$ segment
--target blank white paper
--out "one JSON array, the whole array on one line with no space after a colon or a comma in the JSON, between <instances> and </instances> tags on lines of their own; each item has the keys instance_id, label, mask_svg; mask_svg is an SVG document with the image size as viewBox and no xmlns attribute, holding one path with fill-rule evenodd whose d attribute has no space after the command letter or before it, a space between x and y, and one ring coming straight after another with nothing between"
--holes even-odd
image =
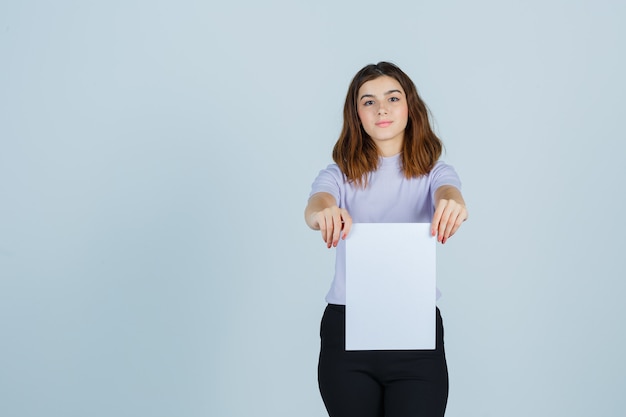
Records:
<instances>
[{"instance_id":1,"label":"blank white paper","mask_svg":"<svg viewBox=\"0 0 626 417\"><path fill-rule=\"evenodd\" d=\"M354 223L346 242L346 350L386 350L435 349L436 269L436 238L430 235L430 223Z\"/></svg>"}]
</instances>

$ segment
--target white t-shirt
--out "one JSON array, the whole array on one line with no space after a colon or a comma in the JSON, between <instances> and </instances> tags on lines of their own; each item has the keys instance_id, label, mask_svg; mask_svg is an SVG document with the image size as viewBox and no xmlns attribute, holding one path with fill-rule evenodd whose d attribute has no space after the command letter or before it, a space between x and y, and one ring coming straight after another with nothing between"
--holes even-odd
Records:
<instances>
[{"instance_id":1,"label":"white t-shirt","mask_svg":"<svg viewBox=\"0 0 626 417\"><path fill-rule=\"evenodd\" d=\"M451 185L461 189L461 182L453 167L438 161L429 174L416 178L407 179L402 172L400 154L390 157L381 157L378 169L369 174L367 188L363 188L347 182L339 167L335 164L330 165L319 173L312 185L311 195L320 192L325 192L334 196L339 207L347 210L355 223L431 223L434 212L434 193L440 186ZM337 247L334 278L326 298L327 303L345 305L345 241L341 240Z\"/></svg>"}]
</instances>

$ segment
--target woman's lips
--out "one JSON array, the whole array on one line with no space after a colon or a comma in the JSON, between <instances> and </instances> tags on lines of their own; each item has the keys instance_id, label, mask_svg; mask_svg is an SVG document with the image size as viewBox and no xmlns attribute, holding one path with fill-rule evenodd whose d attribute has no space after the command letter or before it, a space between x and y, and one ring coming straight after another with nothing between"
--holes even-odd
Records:
<instances>
[{"instance_id":1,"label":"woman's lips","mask_svg":"<svg viewBox=\"0 0 626 417\"><path fill-rule=\"evenodd\" d=\"M387 127L392 124L392 121L381 121L374 124L377 126L380 127Z\"/></svg>"}]
</instances>

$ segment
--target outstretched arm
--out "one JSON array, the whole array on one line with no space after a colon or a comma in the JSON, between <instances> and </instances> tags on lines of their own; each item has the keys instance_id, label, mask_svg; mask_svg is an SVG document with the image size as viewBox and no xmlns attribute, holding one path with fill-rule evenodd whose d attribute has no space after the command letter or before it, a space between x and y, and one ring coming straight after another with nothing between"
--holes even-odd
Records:
<instances>
[{"instance_id":1,"label":"outstretched arm","mask_svg":"<svg viewBox=\"0 0 626 417\"><path fill-rule=\"evenodd\" d=\"M431 229L432 236L437 236L437 240L443 244L454 235L461 225L468 217L468 213L466 207L465 202L459 189L453 186L445 185L438 188L435 192L435 212L432 220Z\"/></svg>"},{"instance_id":2,"label":"outstretched arm","mask_svg":"<svg viewBox=\"0 0 626 417\"><path fill-rule=\"evenodd\" d=\"M349 233L352 223L352 219L346 209L338 207L335 198L330 193L320 192L312 195L309 199L305 212L305 220L308 226L312 229L321 231L322 237L328 248L336 247L340 238L345 239Z\"/></svg>"}]
</instances>

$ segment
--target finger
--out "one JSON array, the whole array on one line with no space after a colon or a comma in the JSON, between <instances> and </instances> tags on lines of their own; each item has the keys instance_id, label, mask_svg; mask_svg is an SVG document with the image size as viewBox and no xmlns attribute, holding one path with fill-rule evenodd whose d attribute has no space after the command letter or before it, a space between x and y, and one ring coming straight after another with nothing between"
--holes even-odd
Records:
<instances>
[{"instance_id":1,"label":"finger","mask_svg":"<svg viewBox=\"0 0 626 417\"><path fill-rule=\"evenodd\" d=\"M457 216L452 229L449 236L452 237L461 226L463 222L467 219L467 210L463 207L460 211L458 216Z\"/></svg>"},{"instance_id":2,"label":"finger","mask_svg":"<svg viewBox=\"0 0 626 417\"><path fill-rule=\"evenodd\" d=\"M447 241L451 235L452 232L454 228L456 221L457 216L458 218L458 213L454 212L451 212L449 216L447 221L445 225L445 229L443 233L442 243L446 243L443 241Z\"/></svg>"},{"instance_id":3,"label":"finger","mask_svg":"<svg viewBox=\"0 0 626 417\"><path fill-rule=\"evenodd\" d=\"M442 214L441 219L438 225L438 231L437 240L443 243L443 239L445 238L445 233L446 229L450 216L450 211L446 206L446 210L444 210Z\"/></svg>"},{"instance_id":4,"label":"finger","mask_svg":"<svg viewBox=\"0 0 626 417\"><path fill-rule=\"evenodd\" d=\"M344 210L343 218L343 220L344 218L342 239L346 239L349 233L352 226L352 219L348 212Z\"/></svg>"},{"instance_id":5,"label":"finger","mask_svg":"<svg viewBox=\"0 0 626 417\"><path fill-rule=\"evenodd\" d=\"M455 234L467 217L467 212L465 208L461 206L450 216L444 237L446 241Z\"/></svg>"},{"instance_id":6,"label":"finger","mask_svg":"<svg viewBox=\"0 0 626 417\"><path fill-rule=\"evenodd\" d=\"M323 216L316 216L315 220L320 229L320 234L322 235L322 239L326 244L326 221Z\"/></svg>"},{"instance_id":7,"label":"finger","mask_svg":"<svg viewBox=\"0 0 626 417\"><path fill-rule=\"evenodd\" d=\"M333 219L331 215L326 214L324 219L326 226L325 235L324 239L328 248L332 246L333 224Z\"/></svg>"},{"instance_id":8,"label":"finger","mask_svg":"<svg viewBox=\"0 0 626 417\"><path fill-rule=\"evenodd\" d=\"M446 230L445 232L447 238L450 234L455 225L457 220L461 213L461 206L457 204L453 204L450 208L450 215L446 226Z\"/></svg>"},{"instance_id":9,"label":"finger","mask_svg":"<svg viewBox=\"0 0 626 417\"><path fill-rule=\"evenodd\" d=\"M321 220L319 222L321 234L324 241L327 247L329 247L328 242L328 236L329 228L325 216L321 216Z\"/></svg>"},{"instance_id":10,"label":"finger","mask_svg":"<svg viewBox=\"0 0 626 417\"><path fill-rule=\"evenodd\" d=\"M431 225L431 236L435 236L439 227L439 223L441 220L442 215L445 208L445 203L440 203L437 207L433 216L432 222Z\"/></svg>"},{"instance_id":11,"label":"finger","mask_svg":"<svg viewBox=\"0 0 626 417\"><path fill-rule=\"evenodd\" d=\"M452 237L460 227L463 221L461 217L459 216L454 223L452 229L449 234L449 237Z\"/></svg>"},{"instance_id":12,"label":"finger","mask_svg":"<svg viewBox=\"0 0 626 417\"><path fill-rule=\"evenodd\" d=\"M332 245L334 247L336 247L339 241L340 236L342 227L342 222L340 213L336 213L333 217L333 224Z\"/></svg>"}]
</instances>

